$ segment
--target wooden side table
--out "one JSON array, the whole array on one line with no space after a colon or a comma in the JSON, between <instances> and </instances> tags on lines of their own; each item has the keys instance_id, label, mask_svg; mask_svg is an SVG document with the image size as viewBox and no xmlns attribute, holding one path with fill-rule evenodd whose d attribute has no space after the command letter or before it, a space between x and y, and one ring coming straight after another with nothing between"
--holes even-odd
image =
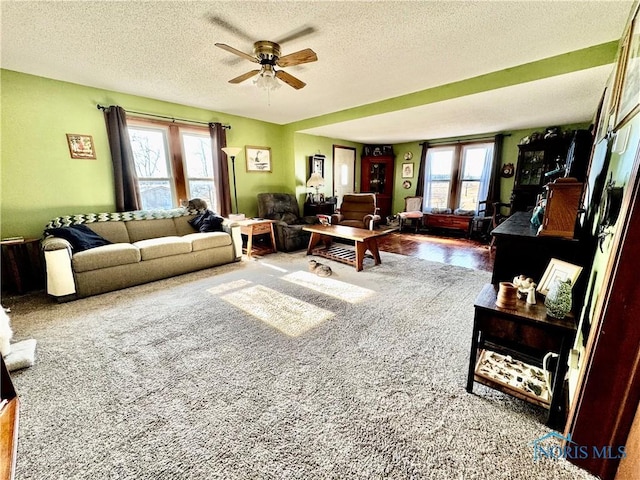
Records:
<instances>
[{"instance_id":1,"label":"wooden side table","mask_svg":"<svg viewBox=\"0 0 640 480\"><path fill-rule=\"evenodd\" d=\"M497 285L486 284L476 299L473 332L466 390L472 394L474 381L496 389L516 397L539 405L549 409L547 425L553 428L562 429L565 420L564 397L564 382L567 366L569 351L572 346L576 332L576 324L574 316L570 314L563 319L557 319L547 316L545 307L541 299L534 305L529 305L523 300L519 300L515 310L496 307ZM548 401L542 401L522 388L479 374L477 369L479 361L487 351L499 353L538 368L542 366L542 359L547 353L552 352L558 354L552 383L552 395ZM523 375L517 371L513 375Z\"/></svg>"},{"instance_id":2,"label":"wooden side table","mask_svg":"<svg viewBox=\"0 0 640 480\"><path fill-rule=\"evenodd\" d=\"M39 248L40 240L36 238L24 238L26 239L6 240L0 242L3 263L8 266L7 271L11 278L12 284L15 289L18 293L23 293L29 289L36 289L41 288L44 284L44 278L43 274Z\"/></svg>"},{"instance_id":3,"label":"wooden side table","mask_svg":"<svg viewBox=\"0 0 640 480\"><path fill-rule=\"evenodd\" d=\"M323 202L325 203L306 203L305 201L303 209L304 216L312 216L321 214L330 216L334 213L335 209L335 203Z\"/></svg>"},{"instance_id":4,"label":"wooden side table","mask_svg":"<svg viewBox=\"0 0 640 480\"><path fill-rule=\"evenodd\" d=\"M248 219L236 222L241 228L241 234L247 236L247 240L246 249L243 245L243 253L246 253L247 257L251 258L253 254L263 255L265 254L278 252L277 251L273 226L274 221L265 219ZM270 246L254 245L254 237L261 235L269 235L270 239Z\"/></svg>"}]
</instances>

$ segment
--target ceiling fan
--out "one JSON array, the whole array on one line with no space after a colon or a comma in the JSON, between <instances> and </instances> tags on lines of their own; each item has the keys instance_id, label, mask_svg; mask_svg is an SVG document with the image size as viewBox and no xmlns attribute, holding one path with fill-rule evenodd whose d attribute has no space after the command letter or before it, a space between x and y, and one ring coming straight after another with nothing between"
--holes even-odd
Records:
<instances>
[{"instance_id":1,"label":"ceiling fan","mask_svg":"<svg viewBox=\"0 0 640 480\"><path fill-rule=\"evenodd\" d=\"M283 70L277 70L273 67L288 67L317 61L317 55L313 50L308 48L281 57L281 49L279 44L275 42L261 40L254 43L253 51L253 55L248 54L223 43L215 43L216 46L233 54L250 61L261 65L260 69L255 69L232 79L228 82L235 84L240 83L256 75L260 75L256 82L259 86L262 82L268 89L269 79L277 78L295 89L301 89L307 84Z\"/></svg>"}]
</instances>

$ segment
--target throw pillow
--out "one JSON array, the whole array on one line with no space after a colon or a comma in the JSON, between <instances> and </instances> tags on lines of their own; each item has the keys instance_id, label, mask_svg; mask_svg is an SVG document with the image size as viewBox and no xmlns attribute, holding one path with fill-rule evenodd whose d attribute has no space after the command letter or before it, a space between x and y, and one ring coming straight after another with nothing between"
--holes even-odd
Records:
<instances>
[{"instance_id":1,"label":"throw pillow","mask_svg":"<svg viewBox=\"0 0 640 480\"><path fill-rule=\"evenodd\" d=\"M96 233L84 224L80 224L67 227L52 228L44 230L46 234L62 238L70 242L75 252L78 252L105 245L113 243Z\"/></svg>"},{"instance_id":2,"label":"throw pillow","mask_svg":"<svg viewBox=\"0 0 640 480\"><path fill-rule=\"evenodd\" d=\"M208 232L223 231L222 225L224 220L224 218L220 216L209 210L208 210L203 213L196 216L191 220L189 222L194 228L200 232Z\"/></svg>"}]
</instances>

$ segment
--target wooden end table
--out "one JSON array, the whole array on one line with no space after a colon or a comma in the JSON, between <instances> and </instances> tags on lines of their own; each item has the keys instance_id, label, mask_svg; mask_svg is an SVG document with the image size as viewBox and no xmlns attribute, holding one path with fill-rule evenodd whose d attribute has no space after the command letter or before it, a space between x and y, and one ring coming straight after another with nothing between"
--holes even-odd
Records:
<instances>
[{"instance_id":1,"label":"wooden end table","mask_svg":"<svg viewBox=\"0 0 640 480\"><path fill-rule=\"evenodd\" d=\"M247 240L246 249L243 245L243 253L246 253L247 257L251 258L253 254L263 255L277 252L276 244L273 225L276 221L264 219L248 219L236 222L241 228L241 234L247 236ZM268 234L270 238L270 246L254 245L253 240L255 236L264 235Z\"/></svg>"},{"instance_id":2,"label":"wooden end table","mask_svg":"<svg viewBox=\"0 0 640 480\"><path fill-rule=\"evenodd\" d=\"M311 225L303 228L304 231L311 232L311 236L308 246L307 255L313 254L336 261L350 265L355 266L357 271L362 271L365 253L368 249L374 258L375 266L381 263L377 239L398 229L393 228L384 230L370 230L338 225ZM332 245L333 238L338 238L351 240L355 242L355 251L341 246ZM324 243L324 247L314 248L320 242Z\"/></svg>"},{"instance_id":3,"label":"wooden end table","mask_svg":"<svg viewBox=\"0 0 640 480\"><path fill-rule=\"evenodd\" d=\"M2 253L3 261L6 261L13 285L18 293L23 293L27 290L41 288L44 284L44 280L43 269L40 257L40 239L34 238L21 238L12 240L7 239L0 242Z\"/></svg>"},{"instance_id":4,"label":"wooden end table","mask_svg":"<svg viewBox=\"0 0 640 480\"><path fill-rule=\"evenodd\" d=\"M529 305L523 300L518 300L515 310L496 307L497 285L486 284L475 301L475 312L466 391L472 394L474 382L478 382L521 399L549 409L547 425L553 428L562 429L565 420L564 395L564 383L569 352L572 346L577 329L574 316L570 313L563 319L557 319L547 316L543 300L539 298L536 305ZM541 367L543 358L549 351L558 354L552 384L552 394L549 401L542 401L523 389L479 374L478 369L478 360L485 351L497 352L536 367Z\"/></svg>"}]
</instances>

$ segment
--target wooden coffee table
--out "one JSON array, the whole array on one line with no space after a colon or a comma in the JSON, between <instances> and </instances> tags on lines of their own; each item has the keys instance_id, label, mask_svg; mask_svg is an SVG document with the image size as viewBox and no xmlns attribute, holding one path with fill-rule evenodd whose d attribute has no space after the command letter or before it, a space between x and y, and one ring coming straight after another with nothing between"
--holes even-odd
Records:
<instances>
[{"instance_id":1,"label":"wooden coffee table","mask_svg":"<svg viewBox=\"0 0 640 480\"><path fill-rule=\"evenodd\" d=\"M374 258L375 266L381 263L377 239L397 229L392 228L384 230L369 230L337 225L311 225L303 228L304 231L312 232L307 251L307 256L312 254L354 266L358 272L363 269L363 262L366 250L369 250ZM337 245L333 245L333 238L339 238L353 240L355 243L355 250ZM315 248L321 241L323 246Z\"/></svg>"}]
</instances>

